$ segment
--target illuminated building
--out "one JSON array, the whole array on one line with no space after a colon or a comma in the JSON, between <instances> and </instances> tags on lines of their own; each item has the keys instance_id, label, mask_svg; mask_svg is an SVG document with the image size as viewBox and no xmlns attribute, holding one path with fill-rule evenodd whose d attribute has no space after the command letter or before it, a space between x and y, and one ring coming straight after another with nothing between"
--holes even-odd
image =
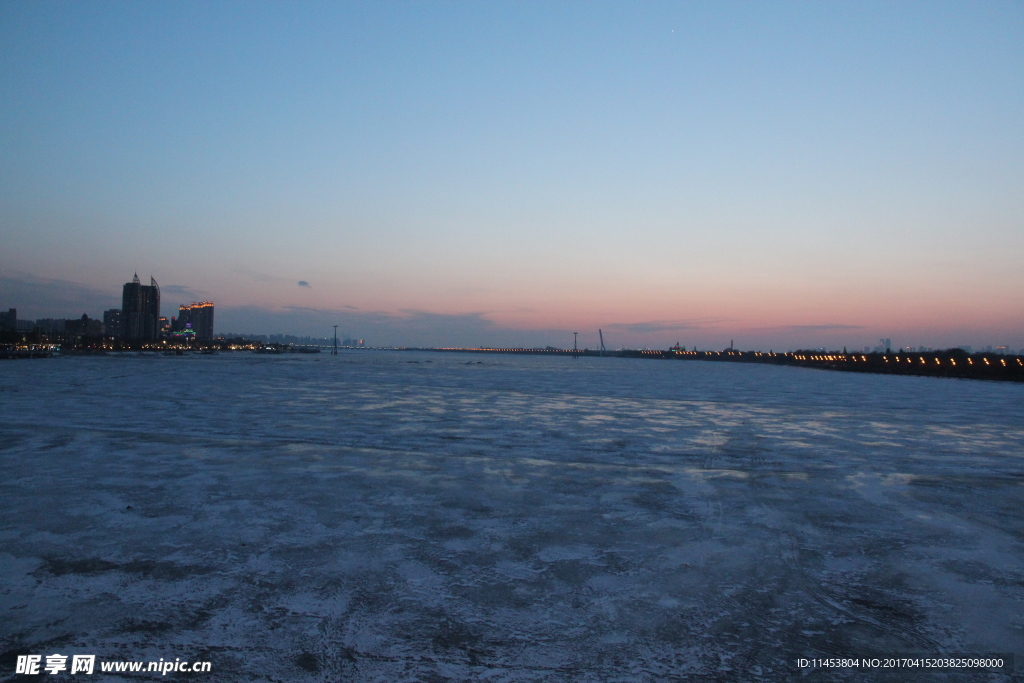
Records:
<instances>
[{"instance_id":1,"label":"illuminated building","mask_svg":"<svg viewBox=\"0 0 1024 683\"><path fill-rule=\"evenodd\" d=\"M109 309L103 313L103 323L106 336L118 338L124 336L122 321L122 311L119 309Z\"/></svg>"},{"instance_id":2,"label":"illuminated building","mask_svg":"<svg viewBox=\"0 0 1024 683\"><path fill-rule=\"evenodd\" d=\"M191 329L197 340L213 340L214 310L214 304L211 300L202 302L194 302L189 305L179 305L179 314L174 323L173 328L177 331Z\"/></svg>"},{"instance_id":3,"label":"illuminated building","mask_svg":"<svg viewBox=\"0 0 1024 683\"><path fill-rule=\"evenodd\" d=\"M151 276L151 284L147 286L142 285L136 273L132 282L124 284L122 302L122 336L126 339L133 341L153 341L158 338L159 330L160 289L155 280Z\"/></svg>"}]
</instances>

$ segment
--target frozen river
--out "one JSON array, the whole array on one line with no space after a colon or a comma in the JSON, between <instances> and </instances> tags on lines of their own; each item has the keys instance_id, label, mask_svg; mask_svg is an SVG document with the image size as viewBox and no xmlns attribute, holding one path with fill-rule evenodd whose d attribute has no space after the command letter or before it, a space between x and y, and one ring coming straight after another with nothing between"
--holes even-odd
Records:
<instances>
[{"instance_id":1,"label":"frozen river","mask_svg":"<svg viewBox=\"0 0 1024 683\"><path fill-rule=\"evenodd\" d=\"M61 358L0 364L0 577L2 680L13 677L16 654L91 653L103 660L211 660L214 681L323 681L1008 680L1002 673L801 673L793 663L799 657L855 657L904 653L1017 653L1017 678L1024 667L1024 386L719 363L396 352L356 352L340 355ZM173 674L125 676L125 680L186 678Z\"/></svg>"}]
</instances>

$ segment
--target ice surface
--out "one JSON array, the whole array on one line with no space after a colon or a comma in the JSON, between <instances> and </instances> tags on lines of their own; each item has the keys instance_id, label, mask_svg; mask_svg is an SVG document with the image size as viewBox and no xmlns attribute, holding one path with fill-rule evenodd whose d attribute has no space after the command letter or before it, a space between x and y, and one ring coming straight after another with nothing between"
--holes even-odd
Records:
<instances>
[{"instance_id":1,"label":"ice surface","mask_svg":"<svg viewBox=\"0 0 1024 683\"><path fill-rule=\"evenodd\" d=\"M68 358L4 363L0 368L2 647L0 677L13 676L14 654L93 653L104 659L210 659L216 680L521 681L803 680L794 658L904 653L1024 651L1024 386L719 363L396 352L356 352L340 355ZM855 680L1006 680L996 674L903 673ZM807 680L850 680L849 674L816 672Z\"/></svg>"}]
</instances>

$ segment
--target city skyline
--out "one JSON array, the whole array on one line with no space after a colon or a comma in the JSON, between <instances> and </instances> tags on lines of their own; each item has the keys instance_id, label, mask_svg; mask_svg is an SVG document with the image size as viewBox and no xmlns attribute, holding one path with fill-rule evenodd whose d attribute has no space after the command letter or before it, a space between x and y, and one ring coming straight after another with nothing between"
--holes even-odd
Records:
<instances>
[{"instance_id":1,"label":"city skyline","mask_svg":"<svg viewBox=\"0 0 1024 683\"><path fill-rule=\"evenodd\" d=\"M214 301L195 302L178 305L179 317L159 316L159 287L152 276L150 287L141 289L156 289L156 308L149 312L158 323L159 334L142 339L138 331L130 333L130 318L124 314L126 300L137 297L141 282L136 272L132 282L123 285L122 308L103 310L104 336L128 340L151 341L158 339L169 339L189 328L195 339L202 340L226 339L243 337L268 341L282 341L286 343L305 343L311 340L330 341L330 337L323 336L320 329L304 333L292 331L282 332L251 331L246 332L232 331L214 334L213 329ZM842 344L844 351L848 347L851 352L883 352L906 349L912 352L928 352L958 348L970 353L974 351L1015 354L1017 350L1010 346L989 344L976 347L970 344L947 344L936 347L902 341L898 345L888 338L880 338L876 343L872 342L863 346L859 344ZM22 315L17 321L43 323L44 332L57 323L62 331L66 322L76 326L79 317L68 318L61 316L39 319ZM343 345L363 347L366 341L348 332L343 332L339 339L343 339ZM503 338L488 348L545 348L545 346L524 344L508 344ZM585 341L579 348L592 348L586 342L592 335L588 331L572 333L575 344L578 336ZM737 346L734 339L730 339L726 349L765 350L762 348ZM560 344L566 340L557 337L561 331L541 330L536 332L554 336ZM618 344L619 349L650 348L646 345ZM7 314L0 310L0 314L14 319L17 315L15 306ZM100 319L89 319L87 312L82 315L80 320L98 324ZM802 349L828 349L812 344L805 344ZM794 351L798 348L779 345L778 350ZM687 347L693 350L703 345L690 342ZM704 344L703 350L714 350L717 346ZM333 312L317 312L321 315L338 316ZM492 328L491 333L502 334L501 328ZM62 284L73 292L75 288L68 283ZM452 348L440 343L436 348ZM23 328L25 332L41 325ZM667 348L680 348L678 339L675 345ZM569 348L565 346L552 347L548 344L546 348ZM608 331L615 333L619 328L613 327ZM383 347L393 347L396 345L378 344ZM598 349L601 344L593 344L593 348ZM134 293L129 297L130 287ZM6 327L6 321L0 327ZM1024 353L1024 347L1019 351Z\"/></svg>"},{"instance_id":2,"label":"city skyline","mask_svg":"<svg viewBox=\"0 0 1024 683\"><path fill-rule=\"evenodd\" d=\"M74 317L118 307L123 271L159 278L166 303L217 301L218 330L327 336L335 324L377 346L569 345L578 330L581 346L596 347L599 327L609 346L666 348L675 343L706 348L828 348L875 346L881 337L908 346L1024 346L1024 192L1024 57L1016 44L1024 22L1020 4L732 4L444 5L114 4L7 3L0 10L0 146L8 162L0 171L0 309L17 308L27 318Z\"/></svg>"}]
</instances>

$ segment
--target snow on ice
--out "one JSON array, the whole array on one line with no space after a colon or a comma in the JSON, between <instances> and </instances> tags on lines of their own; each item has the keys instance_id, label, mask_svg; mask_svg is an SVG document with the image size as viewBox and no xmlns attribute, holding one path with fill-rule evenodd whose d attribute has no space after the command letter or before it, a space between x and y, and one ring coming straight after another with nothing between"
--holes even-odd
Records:
<instances>
[{"instance_id":1,"label":"snow on ice","mask_svg":"<svg viewBox=\"0 0 1024 683\"><path fill-rule=\"evenodd\" d=\"M13 675L16 654L96 654L99 660L210 659L216 681L622 681L803 679L796 658L911 653L1024 653L1024 385L869 375L719 363L365 351L339 355L66 358L5 363L0 369L0 456L4 474L0 528L2 677ZM913 680L991 680L992 673L913 673ZM816 671L809 680L849 680L849 673ZM869 680L908 680L907 673L874 673Z\"/></svg>"}]
</instances>

